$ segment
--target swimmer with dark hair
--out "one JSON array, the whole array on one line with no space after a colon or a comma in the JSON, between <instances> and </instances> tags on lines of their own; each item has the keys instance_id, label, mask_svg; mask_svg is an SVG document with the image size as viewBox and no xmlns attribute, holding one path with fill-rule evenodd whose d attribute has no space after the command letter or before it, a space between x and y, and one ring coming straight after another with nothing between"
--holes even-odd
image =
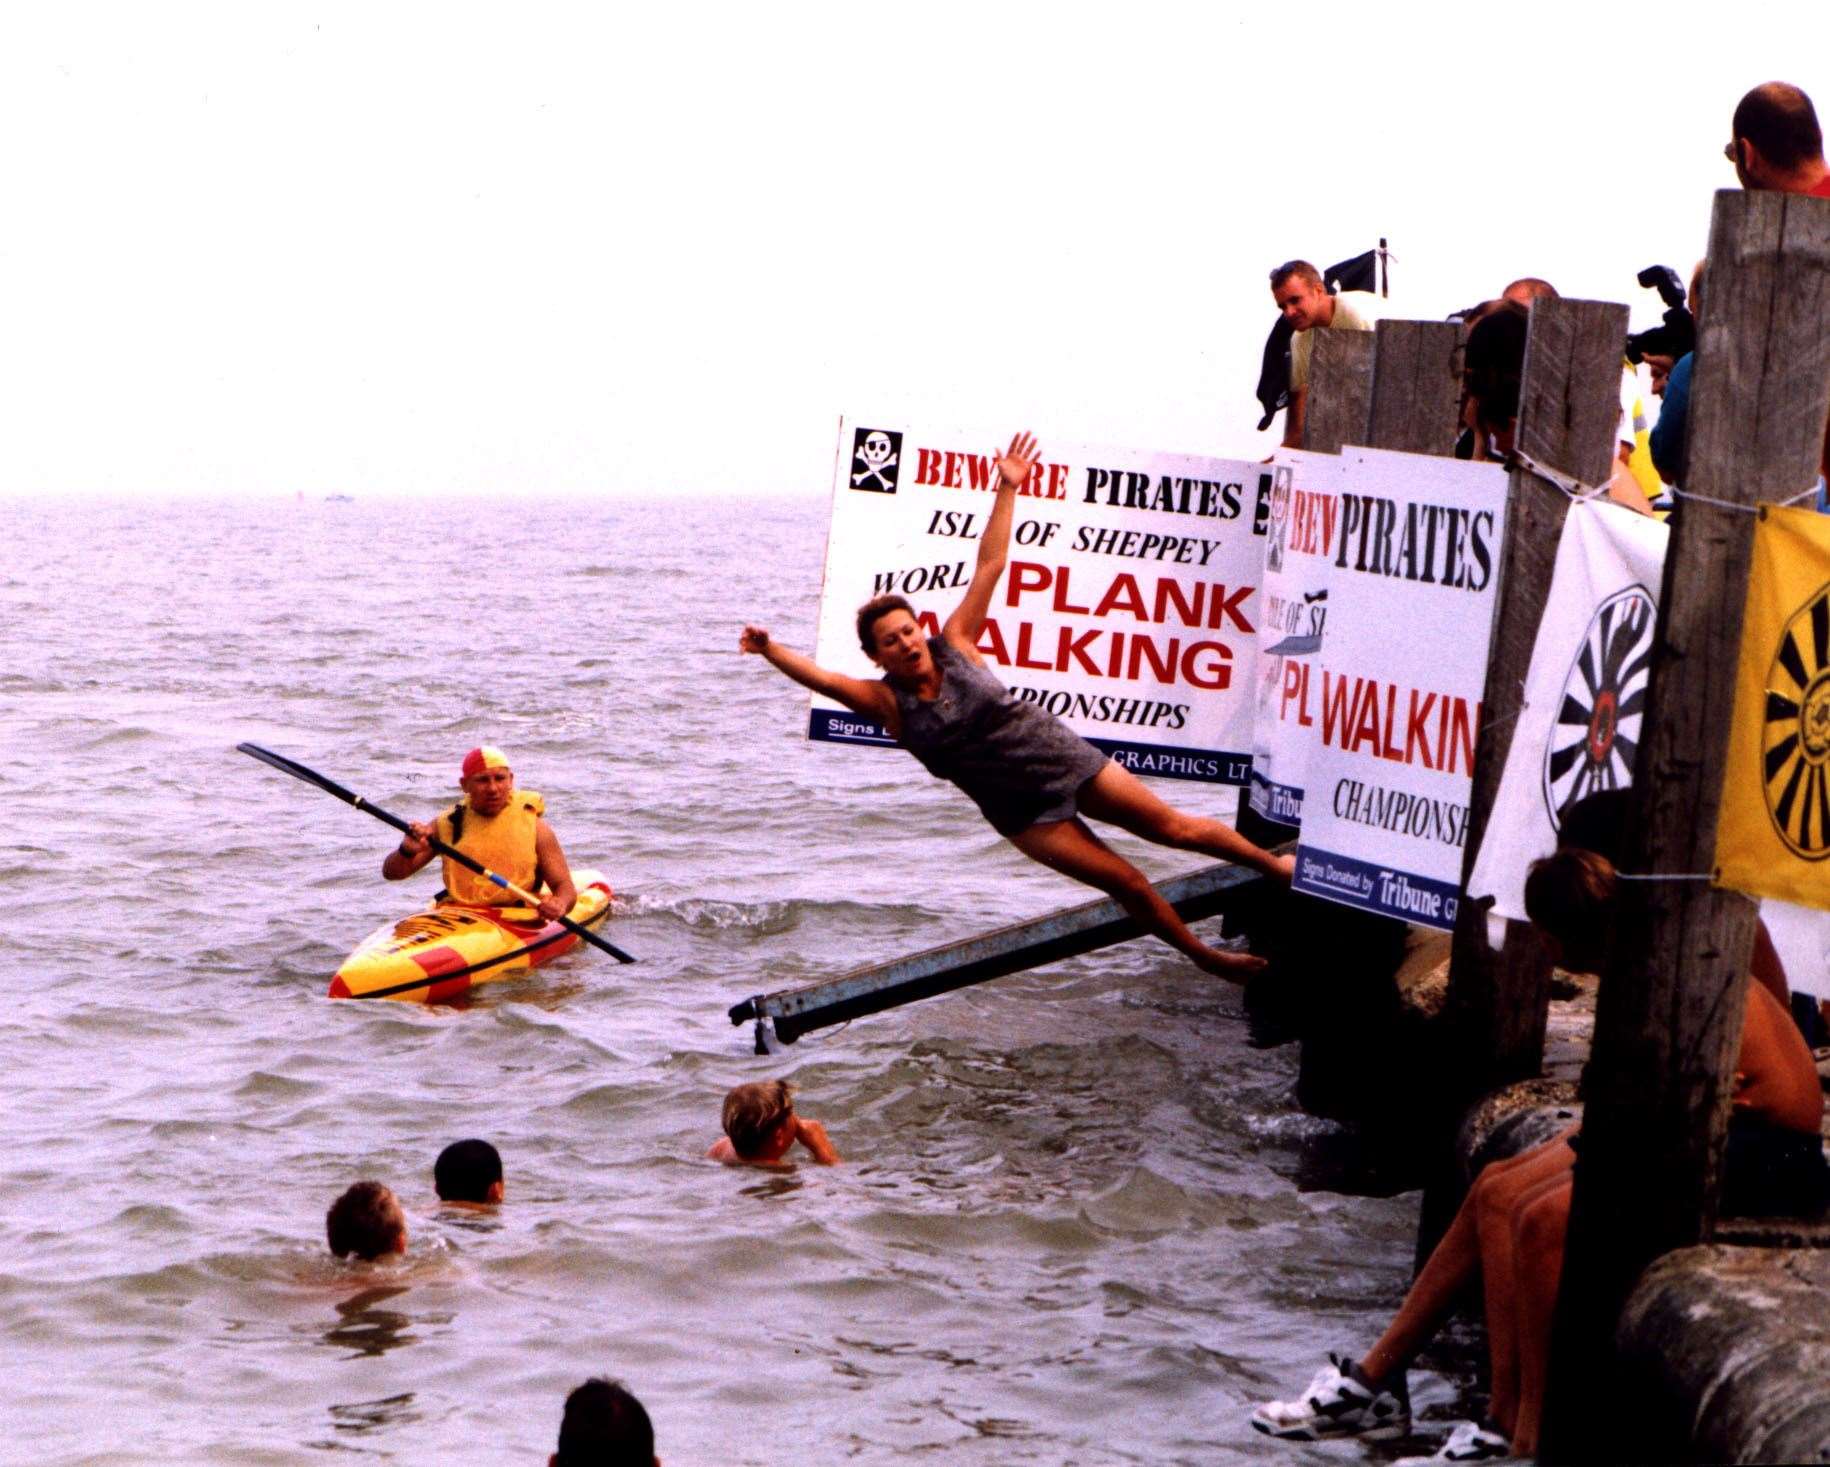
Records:
<instances>
[{"instance_id":1,"label":"swimmer with dark hair","mask_svg":"<svg viewBox=\"0 0 1830 1467\"><path fill-rule=\"evenodd\" d=\"M653 1423L641 1402L622 1383L595 1376L574 1389L566 1399L556 1452L549 1457L549 1467L660 1467L660 1459L655 1455Z\"/></svg>"},{"instance_id":2,"label":"swimmer with dark hair","mask_svg":"<svg viewBox=\"0 0 1830 1467\"><path fill-rule=\"evenodd\" d=\"M468 1139L447 1145L437 1158L434 1172L435 1188L439 1201L452 1205L478 1207L499 1205L503 1200L505 1188L502 1162L499 1152L491 1143L478 1139Z\"/></svg>"}]
</instances>

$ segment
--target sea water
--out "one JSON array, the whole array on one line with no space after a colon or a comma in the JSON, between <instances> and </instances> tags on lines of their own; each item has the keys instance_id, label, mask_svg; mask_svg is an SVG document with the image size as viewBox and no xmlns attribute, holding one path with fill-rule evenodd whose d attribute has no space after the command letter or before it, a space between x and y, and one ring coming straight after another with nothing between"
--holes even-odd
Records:
<instances>
[{"instance_id":1,"label":"sea water","mask_svg":"<svg viewBox=\"0 0 1830 1467\"><path fill-rule=\"evenodd\" d=\"M1088 892L1022 859L958 796L897 751L809 744L805 693L736 646L746 620L810 649L826 520L822 500L337 502L317 496L222 503L0 503L0 746L5 752L0 1250L0 1459L32 1464L545 1461L566 1391L592 1373L623 1378L648 1405L668 1464L1336 1462L1362 1448L1288 1448L1251 1431L1251 1405L1299 1391L1327 1352L1370 1343L1409 1282L1417 1201L1318 1190L1313 1158L1339 1134L1294 1108L1294 1048L1251 1048L1239 994L1147 939L852 1023L759 1058L730 1004L1086 900ZM618 891L610 937L641 959L627 968L587 949L455 1007L327 1000L328 975L364 934L430 898L437 873L390 885L378 876L393 830L234 751L240 739L272 746L406 817L428 818L452 797L462 751L492 741L541 792L573 867L601 868ZM846 1157L843 1166L754 1172L705 1162L731 1084L784 1076ZM396 1265L338 1264L325 1252L324 1208L361 1177L390 1183L409 1212L411 1252ZM467 1135L492 1139L506 1159L507 1204L489 1215L438 1208L430 1171L440 1147ZM1156 877L1199 861L1119 840ZM1159 783L1166 797L1211 809L1219 791Z\"/></svg>"}]
</instances>

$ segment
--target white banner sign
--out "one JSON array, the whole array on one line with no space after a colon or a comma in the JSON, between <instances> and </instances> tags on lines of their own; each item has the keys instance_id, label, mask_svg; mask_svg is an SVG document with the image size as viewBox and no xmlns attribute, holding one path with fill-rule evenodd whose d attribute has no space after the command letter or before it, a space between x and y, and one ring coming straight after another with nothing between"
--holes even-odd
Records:
<instances>
[{"instance_id":1,"label":"white banner sign","mask_svg":"<svg viewBox=\"0 0 1830 1467\"><path fill-rule=\"evenodd\" d=\"M1555 851L1563 812L1588 794L1630 786L1639 736L1668 530L1662 522L1617 505L1584 501L1571 507L1560 539L1546 605L1533 648L1524 697L1486 833L1470 877L1470 897L1494 896L1492 915L1525 921L1523 885L1531 862Z\"/></svg>"},{"instance_id":2,"label":"white banner sign","mask_svg":"<svg viewBox=\"0 0 1830 1467\"><path fill-rule=\"evenodd\" d=\"M1243 786L1249 779L1258 592L1274 471L1255 462L1044 443L1029 482L1018 494L1008 570L995 594L978 649L1017 696L1039 703L1136 773ZM1003 436L849 419L841 423L830 532L815 657L822 665L860 678L880 675L858 644L854 619L857 606L882 593L904 594L934 636L969 584L992 499ZM884 729L816 695L811 702L810 738L853 744L890 744Z\"/></svg>"},{"instance_id":3,"label":"white banner sign","mask_svg":"<svg viewBox=\"0 0 1830 1467\"><path fill-rule=\"evenodd\" d=\"M1313 740L1304 773L1302 822L1294 884L1297 890L1416 923L1450 930L1456 915L1475 746L1503 528L1507 475L1495 465L1353 448L1343 452L1338 524L1329 565L1326 640L1312 657L1296 715Z\"/></svg>"},{"instance_id":4,"label":"white banner sign","mask_svg":"<svg viewBox=\"0 0 1830 1467\"><path fill-rule=\"evenodd\" d=\"M1314 656L1321 648L1327 611L1329 565L1340 530L1340 486L1344 470L1341 456L1284 449L1275 454L1275 464L1290 471L1274 481L1262 579L1250 802L1260 816L1291 826L1300 826L1305 766L1310 740L1300 720Z\"/></svg>"}]
</instances>

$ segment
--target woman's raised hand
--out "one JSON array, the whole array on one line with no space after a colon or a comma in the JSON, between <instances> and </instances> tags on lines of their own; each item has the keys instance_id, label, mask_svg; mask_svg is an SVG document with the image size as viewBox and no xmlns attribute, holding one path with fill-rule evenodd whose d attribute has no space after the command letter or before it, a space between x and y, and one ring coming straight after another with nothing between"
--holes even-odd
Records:
<instances>
[{"instance_id":1,"label":"woman's raised hand","mask_svg":"<svg viewBox=\"0 0 1830 1467\"><path fill-rule=\"evenodd\" d=\"M1013 438L1007 451L998 460L998 468L1002 483L1013 488L1020 488L1028 479L1038 456L1037 442L1032 433L1018 432Z\"/></svg>"},{"instance_id":2,"label":"woman's raised hand","mask_svg":"<svg viewBox=\"0 0 1830 1467\"><path fill-rule=\"evenodd\" d=\"M767 630L747 624L740 635L740 648L743 653L760 654L765 653L770 643L770 635Z\"/></svg>"}]
</instances>

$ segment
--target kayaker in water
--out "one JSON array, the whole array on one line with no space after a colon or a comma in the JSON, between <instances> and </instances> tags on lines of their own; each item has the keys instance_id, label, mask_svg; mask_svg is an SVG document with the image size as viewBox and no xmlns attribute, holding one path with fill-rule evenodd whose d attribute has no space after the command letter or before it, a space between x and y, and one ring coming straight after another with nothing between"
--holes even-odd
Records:
<instances>
[{"instance_id":1,"label":"kayaker in water","mask_svg":"<svg viewBox=\"0 0 1830 1467\"><path fill-rule=\"evenodd\" d=\"M1106 821L1157 844L1205 852L1289 881L1294 861L1264 851L1218 820L1186 814L1163 802L1126 768L1108 758L1040 705L1018 699L989 671L976 647L994 592L1006 566L1016 490L1027 481L1038 453L1034 436L1018 433L998 463L999 482L971 584L936 638L925 637L907 600L896 595L877 597L860 607L856 623L862 649L885 673L881 680L869 681L829 671L752 624L740 634L741 651L762 656L791 679L881 724L935 776L951 780L971 797L994 828L1032 859L1106 892L1147 928L1209 972L1238 982L1266 965L1260 957L1218 950L1199 940L1143 874L1108 846L1085 824L1084 816Z\"/></svg>"},{"instance_id":2,"label":"kayaker in water","mask_svg":"<svg viewBox=\"0 0 1830 1467\"><path fill-rule=\"evenodd\" d=\"M459 784L464 797L430 823L413 822L397 848L383 860L382 875L390 881L402 880L421 870L435 855L429 843L433 837L457 849L526 890L535 891L542 882L548 889L536 908L540 919L550 922L569 913L577 898L569 868L557 838L543 817L544 801L537 792L516 789L512 770L500 749L484 746L472 749L463 759ZM447 858L443 864L446 889L452 901L472 905L519 905L519 899Z\"/></svg>"}]
</instances>

